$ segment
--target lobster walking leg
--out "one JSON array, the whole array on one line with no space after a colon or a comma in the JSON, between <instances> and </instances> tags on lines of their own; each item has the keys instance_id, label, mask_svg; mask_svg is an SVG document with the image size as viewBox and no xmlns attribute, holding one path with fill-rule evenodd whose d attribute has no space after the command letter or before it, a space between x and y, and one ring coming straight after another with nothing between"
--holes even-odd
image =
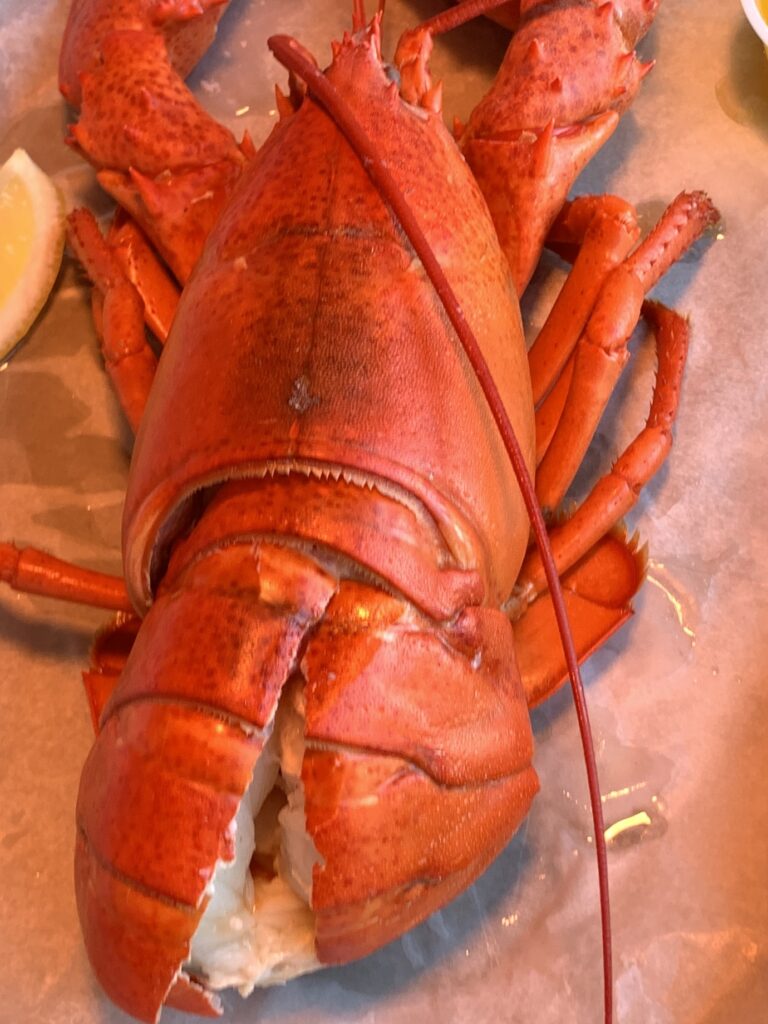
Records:
<instances>
[{"instance_id":1,"label":"lobster walking leg","mask_svg":"<svg viewBox=\"0 0 768 1024\"><path fill-rule=\"evenodd\" d=\"M127 419L135 433L141 420L157 367L157 359L147 341L144 329L145 306L139 293L126 275L118 259L104 240L92 215L84 209L72 213L69 220L69 241L95 285L93 296L94 320L107 370Z\"/></svg>"},{"instance_id":2,"label":"lobster walking leg","mask_svg":"<svg viewBox=\"0 0 768 1024\"><path fill-rule=\"evenodd\" d=\"M574 360L572 355L567 361L556 381L544 400L540 403L535 412L536 442L536 463L538 467L544 457L562 417L570 390L574 365Z\"/></svg>"},{"instance_id":3,"label":"lobster walking leg","mask_svg":"<svg viewBox=\"0 0 768 1024\"><path fill-rule=\"evenodd\" d=\"M668 455L672 445L672 427L677 410L688 344L689 331L687 321L672 311L654 303L645 303L644 312L654 327L657 341L658 367L652 405L644 428L615 463L610 472L598 482L576 511L566 521L549 532L557 567L562 573L578 560L634 506L642 488L658 470ZM516 591L519 595L531 597L546 588L541 562L535 552L530 552L523 564Z\"/></svg>"},{"instance_id":4,"label":"lobster walking leg","mask_svg":"<svg viewBox=\"0 0 768 1024\"><path fill-rule=\"evenodd\" d=\"M573 267L550 312L544 325L528 351L536 413L536 463L538 467L544 457L562 417L570 389L573 372L572 352L586 323L609 272L624 259L639 235L635 212L631 205L613 196L579 197L566 205L558 220L568 225Z\"/></svg>"},{"instance_id":5,"label":"lobster walking leg","mask_svg":"<svg viewBox=\"0 0 768 1024\"><path fill-rule=\"evenodd\" d=\"M589 495L569 518L550 531L552 549L563 583L580 657L585 658L631 615L630 599L641 584L645 569L645 554L637 551L634 539L627 544L623 532L615 533L616 524L633 508L643 487L658 470L672 447L672 428L677 410L689 336L687 320L657 303L645 303L643 312L655 330L658 356L657 378L650 412L644 428L615 463L610 472L596 483ZM522 679L531 705L544 700L568 678L556 640L555 625L539 554L532 550L527 555L509 608L513 618Z\"/></svg>"},{"instance_id":6,"label":"lobster walking leg","mask_svg":"<svg viewBox=\"0 0 768 1024\"><path fill-rule=\"evenodd\" d=\"M578 239L578 249L571 271L560 292L544 325L528 351L534 402L538 406L555 382L578 340L609 272L623 261L639 237L640 231L634 210L630 204L613 196L581 197L568 204L561 216L571 227L572 236Z\"/></svg>"},{"instance_id":7,"label":"lobster walking leg","mask_svg":"<svg viewBox=\"0 0 768 1024\"><path fill-rule=\"evenodd\" d=\"M537 471L536 488L538 498L543 507L553 510L558 506L580 466L603 411L629 355L627 345L639 317L644 295L707 227L715 223L719 215L707 197L701 193L681 194L669 207L656 227L635 252L609 274L605 282L576 350L568 394L558 425Z\"/></svg>"},{"instance_id":8,"label":"lobster walking leg","mask_svg":"<svg viewBox=\"0 0 768 1024\"><path fill-rule=\"evenodd\" d=\"M110 225L106 240L110 249L116 256L126 276L138 292L144 305L145 323L162 346L167 339L178 304L179 294L178 289L144 235L135 223L118 209Z\"/></svg>"},{"instance_id":9,"label":"lobster walking leg","mask_svg":"<svg viewBox=\"0 0 768 1024\"><path fill-rule=\"evenodd\" d=\"M89 210L81 208L70 213L67 221L68 241L95 288L104 296L121 282L127 281L135 288L142 300L142 312L146 323L161 344L165 343L178 303L178 292L137 226L127 218L116 216L105 240L94 217Z\"/></svg>"},{"instance_id":10,"label":"lobster walking leg","mask_svg":"<svg viewBox=\"0 0 768 1024\"><path fill-rule=\"evenodd\" d=\"M120 281L106 293L102 301L97 294L95 302L102 302L102 307L95 317L106 369L131 428L136 432L141 421L157 367L157 359L147 343L144 331L143 305L136 289L127 281Z\"/></svg>"}]
</instances>

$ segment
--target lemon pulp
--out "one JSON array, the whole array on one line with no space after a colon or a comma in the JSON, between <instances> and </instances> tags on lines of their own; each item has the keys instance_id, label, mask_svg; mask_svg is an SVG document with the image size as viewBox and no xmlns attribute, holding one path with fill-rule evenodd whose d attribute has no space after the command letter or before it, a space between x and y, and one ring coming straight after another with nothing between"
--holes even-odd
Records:
<instances>
[{"instance_id":1,"label":"lemon pulp","mask_svg":"<svg viewBox=\"0 0 768 1024\"><path fill-rule=\"evenodd\" d=\"M0 220L2 224L3 245L0 254L0 306L4 304L17 286L28 262L32 247L32 231L34 223L34 213L30 196L20 180L14 177L10 179L0 195Z\"/></svg>"},{"instance_id":2,"label":"lemon pulp","mask_svg":"<svg viewBox=\"0 0 768 1024\"><path fill-rule=\"evenodd\" d=\"M0 358L4 357L25 334L42 308L54 284L62 257L64 241L64 216L62 202L54 184L23 150L17 149L0 169Z\"/></svg>"}]
</instances>

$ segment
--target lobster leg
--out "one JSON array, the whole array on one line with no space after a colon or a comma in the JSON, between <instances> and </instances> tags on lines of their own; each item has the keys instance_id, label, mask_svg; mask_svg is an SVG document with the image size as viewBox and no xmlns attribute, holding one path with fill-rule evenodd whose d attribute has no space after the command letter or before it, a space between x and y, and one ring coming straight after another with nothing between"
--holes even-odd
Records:
<instances>
[{"instance_id":1,"label":"lobster leg","mask_svg":"<svg viewBox=\"0 0 768 1024\"><path fill-rule=\"evenodd\" d=\"M631 236L637 236L636 215L633 207L617 196L581 196L565 204L547 238L547 246L574 265L544 325L528 353L535 402L536 466L541 463L563 413L573 373L573 351L607 274L630 251L625 246Z\"/></svg>"},{"instance_id":2,"label":"lobster leg","mask_svg":"<svg viewBox=\"0 0 768 1024\"><path fill-rule=\"evenodd\" d=\"M179 296L178 289L142 232L119 208L108 230L107 244L118 260L125 274L138 292L144 305L144 317L147 325L161 344L165 343L175 314Z\"/></svg>"},{"instance_id":3,"label":"lobster leg","mask_svg":"<svg viewBox=\"0 0 768 1024\"><path fill-rule=\"evenodd\" d=\"M556 563L560 572L570 568L603 535L633 507L644 484L654 475L666 458L672 446L671 430L677 410L688 344L689 331L687 321L678 314L658 304L647 302L643 311L654 327L657 339L658 369L652 404L645 427L619 458L610 472L598 482L585 500L568 520L551 531L550 536ZM537 555L530 552L523 565L518 583L518 592L529 594L541 592L546 585Z\"/></svg>"},{"instance_id":4,"label":"lobster leg","mask_svg":"<svg viewBox=\"0 0 768 1024\"><path fill-rule=\"evenodd\" d=\"M83 681L94 730L98 733L98 725L102 709L117 682L137 631L140 620L133 614L123 579L73 565L34 548L17 549L12 543L0 542L0 580L18 592L31 593L62 600L118 611L118 617L97 636L91 655L91 668L83 673Z\"/></svg>"},{"instance_id":5,"label":"lobster leg","mask_svg":"<svg viewBox=\"0 0 768 1024\"><path fill-rule=\"evenodd\" d=\"M710 201L701 193L683 193L671 204L657 226L632 255L606 278L597 301L576 349L569 391L560 420L538 470L536 485L538 500L544 508L554 509L558 506L575 475L596 429L599 420L621 372L629 357L627 344L639 317L644 295L718 216Z\"/></svg>"},{"instance_id":6,"label":"lobster leg","mask_svg":"<svg viewBox=\"0 0 768 1024\"><path fill-rule=\"evenodd\" d=\"M106 293L102 300L98 293L94 293L96 303L103 306L95 317L97 328L101 324L100 341L106 369L114 387L123 410L134 432L138 430L157 366L157 359L148 345L144 331L142 303L137 291L128 281L120 281Z\"/></svg>"},{"instance_id":7,"label":"lobster leg","mask_svg":"<svg viewBox=\"0 0 768 1024\"><path fill-rule=\"evenodd\" d=\"M674 312L656 303L646 303L643 312L655 328L658 353L658 372L651 409L645 427L569 519L551 531L550 538L555 560L562 577L580 658L585 658L631 615L630 599L643 580L645 553L637 551L635 543L610 532L637 501L642 487L657 472L672 447L672 426L677 410L689 335L687 321ZM520 616L514 624L523 683L530 703L541 702L567 678L564 662L556 641L555 625L539 555L531 550L523 565L511 608L513 617Z\"/></svg>"},{"instance_id":8,"label":"lobster leg","mask_svg":"<svg viewBox=\"0 0 768 1024\"><path fill-rule=\"evenodd\" d=\"M555 433L563 413L570 389L573 374L574 360L572 355L566 363L551 390L535 412L536 450L536 466L540 465Z\"/></svg>"},{"instance_id":9,"label":"lobster leg","mask_svg":"<svg viewBox=\"0 0 768 1024\"><path fill-rule=\"evenodd\" d=\"M97 733L101 711L117 682L137 631L140 620L131 613L132 609L122 578L73 565L34 548L19 549L10 543L0 541L0 582L7 583L14 591L34 594L115 611L119 613L116 619L97 636L91 656L91 668L83 673L84 686L94 728Z\"/></svg>"},{"instance_id":10,"label":"lobster leg","mask_svg":"<svg viewBox=\"0 0 768 1024\"><path fill-rule=\"evenodd\" d=\"M73 565L34 548L19 549L7 542L0 542L0 580L19 592L32 593L67 601L118 611L118 616L97 636L91 655L91 668L83 673L83 681L94 730L98 732L101 712L119 678L136 635L140 621L132 612L123 579Z\"/></svg>"},{"instance_id":11,"label":"lobster leg","mask_svg":"<svg viewBox=\"0 0 768 1024\"><path fill-rule=\"evenodd\" d=\"M579 247L572 269L542 329L529 350L529 358L534 402L537 406L550 390L575 346L598 297L603 284L610 271L624 260L639 237L640 231L633 206L618 198L608 195L580 197L567 204L559 218L569 230L569 236Z\"/></svg>"},{"instance_id":12,"label":"lobster leg","mask_svg":"<svg viewBox=\"0 0 768 1024\"><path fill-rule=\"evenodd\" d=\"M147 325L161 344L165 343L178 303L178 291L140 230L133 222L118 211L110 227L107 239L103 237L95 219L89 210L82 208L74 211L68 216L68 241L93 284L104 295L120 281L127 280L134 286L143 303L143 316Z\"/></svg>"},{"instance_id":13,"label":"lobster leg","mask_svg":"<svg viewBox=\"0 0 768 1024\"><path fill-rule=\"evenodd\" d=\"M69 217L69 242L95 285L93 298L94 319L108 373L130 425L136 431L141 420L157 366L157 359L149 345L144 330L145 306L138 291L127 277L118 259L104 240L92 215L87 210L77 210Z\"/></svg>"}]
</instances>

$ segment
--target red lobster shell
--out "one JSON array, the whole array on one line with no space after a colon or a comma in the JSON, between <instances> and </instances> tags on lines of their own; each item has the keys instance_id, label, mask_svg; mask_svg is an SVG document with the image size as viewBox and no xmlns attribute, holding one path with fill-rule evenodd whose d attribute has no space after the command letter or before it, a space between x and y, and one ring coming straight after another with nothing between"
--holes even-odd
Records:
<instances>
[{"instance_id":1,"label":"red lobster shell","mask_svg":"<svg viewBox=\"0 0 768 1024\"><path fill-rule=\"evenodd\" d=\"M432 288L355 154L323 111L308 103L276 127L217 226L183 297L138 436L124 518L126 579L139 607L163 579L122 677L103 713L99 735L84 770L78 807L78 903L91 959L110 996L134 1015L151 1020L179 977L216 863L233 855L232 820L252 774L284 686L299 673L304 680L306 755L301 769L308 830L322 859L312 874L317 954L322 963L363 955L422 919L469 883L495 856L525 815L536 788L526 703L515 664L511 625L498 606L511 589L527 545L528 524L500 438ZM345 93L407 192L479 338L532 466L532 404L521 326L512 282L481 195L440 119L403 106L380 61L375 32L339 45L327 78ZM164 571L175 525L199 515L206 510Z\"/></svg>"},{"instance_id":2,"label":"red lobster shell","mask_svg":"<svg viewBox=\"0 0 768 1024\"><path fill-rule=\"evenodd\" d=\"M529 524L504 444L448 317L407 235L335 122L294 84L279 124L257 154L188 106L181 81L209 40L224 5L219 1L98 5L81 0L73 6L61 62L62 92L83 111L71 139L99 169L99 181L143 227L185 288L141 421L124 513L124 572L134 607L145 616L134 640L134 621L104 635L86 682L98 719L98 735L83 772L77 811L76 888L85 941L96 973L114 1002L142 1020L155 1020L164 1004L210 1014L218 1004L205 983L225 984L206 958L200 925L222 888L222 870L249 870L240 860L249 813L268 814L281 846L255 847L250 867L261 899L286 874L280 897L304 934L298 952L279 953L262 968L267 980L364 955L406 930L465 888L495 857L526 814L537 788L527 702L506 610L528 546ZM619 85L604 115L575 101L587 141L560 131L548 100L533 129L520 130L518 106L501 119L495 92L470 121L461 140L476 181L443 124L434 90L421 86L419 104L405 103L380 53L378 21L337 43L326 80L342 95L409 203L481 346L531 473L535 463L533 396L516 295L568 189L563 182L610 131L641 77L608 5L582 10L621 51ZM511 270L485 202L533 135L535 161L545 153L558 188L533 211L536 239ZM108 320L112 292L134 293L94 260L97 323ZM155 85L129 104L132 118L114 126L110 103L134 76ZM623 604L579 635L582 656L630 614ZM541 54L526 38L530 19L521 27L517 71L501 70L500 90ZM638 583L635 554L616 543L623 594ZM612 55L595 80L615 76ZM644 29L656 4L641 0ZM115 647L131 647L124 669ZM523 234L515 211L510 237ZM423 72L419 47L411 72Z\"/></svg>"}]
</instances>

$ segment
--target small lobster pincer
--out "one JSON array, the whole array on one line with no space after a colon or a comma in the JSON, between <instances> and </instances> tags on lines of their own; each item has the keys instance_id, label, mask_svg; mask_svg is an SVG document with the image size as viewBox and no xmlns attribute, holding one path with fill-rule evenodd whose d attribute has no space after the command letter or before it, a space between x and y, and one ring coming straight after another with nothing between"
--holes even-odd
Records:
<instances>
[{"instance_id":1,"label":"small lobster pincer","mask_svg":"<svg viewBox=\"0 0 768 1024\"><path fill-rule=\"evenodd\" d=\"M368 23L361 1L325 72L294 40L274 36L269 45L290 71L288 95L278 92L279 123L261 147L236 140L202 111L181 81L211 40L226 0L75 0L61 54L61 91L80 114L70 139L120 206L105 238L87 210L70 215L70 242L93 282L94 317L106 362L129 421L138 429L124 514L124 581L67 566L37 551L0 544L0 577L16 587L117 609L122 613L97 639L85 682L97 736L84 768L77 808L76 881L79 912L89 957L107 994L131 1015L153 1022L164 1005L215 1014L217 987L266 985L366 954L410 928L470 884L501 850L525 816L537 789L528 712L629 616L644 558L616 526L668 453L687 344L687 322L643 297L669 266L717 217L705 195L683 193L642 242L632 206L614 197L565 198L577 172L612 131L645 73L632 48L653 17L657 3L520 3L518 27L494 87L454 138L442 124L440 89L426 67L434 34L493 4L470 0L404 35L391 66L381 55L380 12ZM539 510L558 510L627 357L627 342L643 310L656 335L659 369L649 420L635 441L573 513L558 517L541 554L529 542L544 539ZM527 354L517 302L545 242L574 266L539 338ZM567 610L572 634L563 653L556 628ZM146 340L145 321L164 348L160 360Z\"/></svg>"}]
</instances>

